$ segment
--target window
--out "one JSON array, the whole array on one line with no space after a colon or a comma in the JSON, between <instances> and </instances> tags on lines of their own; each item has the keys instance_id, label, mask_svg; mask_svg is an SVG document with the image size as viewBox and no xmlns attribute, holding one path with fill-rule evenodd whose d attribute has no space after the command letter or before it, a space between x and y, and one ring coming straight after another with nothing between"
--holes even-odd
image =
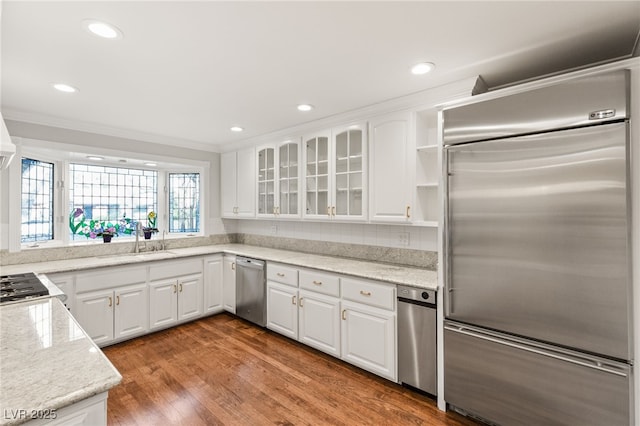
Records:
<instances>
[{"instance_id":1,"label":"window","mask_svg":"<svg viewBox=\"0 0 640 426\"><path fill-rule=\"evenodd\" d=\"M69 173L69 213L81 208L85 218L97 221L110 221L115 223L125 218L134 222L141 221L146 227L147 214L152 211L157 212L158 205L157 194L158 171L78 164L70 164ZM86 237L72 234L71 239L86 239Z\"/></svg>"},{"instance_id":2,"label":"window","mask_svg":"<svg viewBox=\"0 0 640 426\"><path fill-rule=\"evenodd\" d=\"M21 242L30 242L50 240L54 239L53 230L53 224L54 164L27 158L22 158L21 191Z\"/></svg>"},{"instance_id":3,"label":"window","mask_svg":"<svg viewBox=\"0 0 640 426\"><path fill-rule=\"evenodd\" d=\"M200 174L196 173L169 173L169 232L200 232Z\"/></svg>"}]
</instances>

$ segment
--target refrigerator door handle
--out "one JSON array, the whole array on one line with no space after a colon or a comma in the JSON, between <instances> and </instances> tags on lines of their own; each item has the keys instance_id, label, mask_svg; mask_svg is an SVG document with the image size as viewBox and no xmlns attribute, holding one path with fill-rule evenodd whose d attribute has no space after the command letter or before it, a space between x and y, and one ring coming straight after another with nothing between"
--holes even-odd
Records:
<instances>
[{"instance_id":1,"label":"refrigerator door handle","mask_svg":"<svg viewBox=\"0 0 640 426\"><path fill-rule=\"evenodd\" d=\"M540 355L574 364L623 377L628 377L627 373L607 366L596 360L586 360L561 354L530 346L521 344L469 329L463 326L457 326L446 324L444 328L447 330L483 340Z\"/></svg>"},{"instance_id":2,"label":"refrigerator door handle","mask_svg":"<svg viewBox=\"0 0 640 426\"><path fill-rule=\"evenodd\" d=\"M454 310L452 280L452 270L451 261L452 255L450 247L451 232L448 225L449 219L449 190L448 192L450 174L449 169L449 157L451 154L447 148L443 149L443 163L445 170L445 175L443 193L445 198L444 203L444 208L443 217L444 221L443 228L443 250L445 254L444 257L444 286L446 290L444 294L445 300L445 317L453 314Z\"/></svg>"}]
</instances>

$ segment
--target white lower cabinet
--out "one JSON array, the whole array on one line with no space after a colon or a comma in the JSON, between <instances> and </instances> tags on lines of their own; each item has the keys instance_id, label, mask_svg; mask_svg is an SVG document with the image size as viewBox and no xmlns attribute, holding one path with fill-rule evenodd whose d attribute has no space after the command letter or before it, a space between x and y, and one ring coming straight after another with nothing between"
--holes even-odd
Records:
<instances>
[{"instance_id":1,"label":"white lower cabinet","mask_svg":"<svg viewBox=\"0 0 640 426\"><path fill-rule=\"evenodd\" d=\"M81 326L94 341L97 345L104 345L146 333L149 329L148 290L146 282L146 268L139 266L122 268L117 271L104 270L88 273L79 273L76 277L76 294L74 304L73 314ZM127 284L114 287L114 283Z\"/></svg>"},{"instance_id":2,"label":"white lower cabinet","mask_svg":"<svg viewBox=\"0 0 640 426\"><path fill-rule=\"evenodd\" d=\"M296 276L289 266L269 263L267 267L267 328L393 381L397 381L396 286L385 283L355 279L308 269L299 269Z\"/></svg>"},{"instance_id":3,"label":"white lower cabinet","mask_svg":"<svg viewBox=\"0 0 640 426\"><path fill-rule=\"evenodd\" d=\"M214 256L209 256L204 258L204 307L203 305L204 315L218 313L223 311L223 255L216 255Z\"/></svg>"},{"instance_id":4,"label":"white lower cabinet","mask_svg":"<svg viewBox=\"0 0 640 426\"><path fill-rule=\"evenodd\" d=\"M227 255L225 254L223 258L223 306L224 310L235 314L236 310L236 272L235 255Z\"/></svg>"},{"instance_id":5,"label":"white lower cabinet","mask_svg":"<svg viewBox=\"0 0 640 426\"><path fill-rule=\"evenodd\" d=\"M76 298L75 317L90 337L99 345L145 333L148 329L148 316L147 287L145 283L140 284L80 294Z\"/></svg>"},{"instance_id":6,"label":"white lower cabinet","mask_svg":"<svg viewBox=\"0 0 640 426\"><path fill-rule=\"evenodd\" d=\"M340 358L341 349L340 340L340 299L304 290L299 290L299 297L299 341L317 349Z\"/></svg>"},{"instance_id":7,"label":"white lower cabinet","mask_svg":"<svg viewBox=\"0 0 640 426\"><path fill-rule=\"evenodd\" d=\"M103 392L65 407L55 410L55 419L34 419L25 424L31 426L96 426L107 425L107 400L108 392Z\"/></svg>"},{"instance_id":8,"label":"white lower cabinet","mask_svg":"<svg viewBox=\"0 0 640 426\"><path fill-rule=\"evenodd\" d=\"M397 381L396 344L396 316L394 312L347 301L342 301L342 325L341 330L342 340L342 359L348 362L393 381Z\"/></svg>"},{"instance_id":9,"label":"white lower cabinet","mask_svg":"<svg viewBox=\"0 0 640 426\"><path fill-rule=\"evenodd\" d=\"M202 296L203 284L202 274L196 274L178 278L174 278L150 282L149 287L150 323L150 329L154 330L171 326L175 324L202 316L203 310Z\"/></svg>"},{"instance_id":10,"label":"white lower cabinet","mask_svg":"<svg viewBox=\"0 0 640 426\"><path fill-rule=\"evenodd\" d=\"M267 328L296 340L298 339L298 289L289 285L268 281L267 284Z\"/></svg>"}]
</instances>

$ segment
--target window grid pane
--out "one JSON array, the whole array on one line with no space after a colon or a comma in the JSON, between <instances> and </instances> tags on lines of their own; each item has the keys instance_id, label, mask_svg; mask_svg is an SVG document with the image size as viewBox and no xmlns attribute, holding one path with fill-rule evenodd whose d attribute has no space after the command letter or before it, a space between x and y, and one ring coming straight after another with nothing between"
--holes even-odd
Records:
<instances>
[{"instance_id":1,"label":"window grid pane","mask_svg":"<svg viewBox=\"0 0 640 426\"><path fill-rule=\"evenodd\" d=\"M111 221L115 222L125 217L135 222L139 221L146 227L147 214L152 211L157 212L157 172L133 169L75 164L70 164L70 198L69 212L81 208L86 218L101 221ZM87 237L71 234L71 238L83 240Z\"/></svg>"},{"instance_id":2,"label":"window grid pane","mask_svg":"<svg viewBox=\"0 0 640 426\"><path fill-rule=\"evenodd\" d=\"M22 164L21 227L21 242L29 242L51 240L54 238L53 229L53 164L26 158L22 158Z\"/></svg>"},{"instance_id":3,"label":"window grid pane","mask_svg":"<svg viewBox=\"0 0 640 426\"><path fill-rule=\"evenodd\" d=\"M170 173L169 178L169 232L200 232L200 175L197 173Z\"/></svg>"}]
</instances>

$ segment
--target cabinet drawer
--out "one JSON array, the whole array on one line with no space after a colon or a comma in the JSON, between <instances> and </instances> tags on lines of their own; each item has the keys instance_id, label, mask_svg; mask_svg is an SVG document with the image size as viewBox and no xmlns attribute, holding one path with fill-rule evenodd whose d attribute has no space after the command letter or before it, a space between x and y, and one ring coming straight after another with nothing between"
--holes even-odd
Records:
<instances>
[{"instance_id":1,"label":"cabinet drawer","mask_svg":"<svg viewBox=\"0 0 640 426\"><path fill-rule=\"evenodd\" d=\"M396 300L396 286L369 281L347 278L342 278L342 287L343 299L381 308L394 311Z\"/></svg>"},{"instance_id":2,"label":"cabinet drawer","mask_svg":"<svg viewBox=\"0 0 640 426\"><path fill-rule=\"evenodd\" d=\"M170 278L179 277L192 274L202 273L203 269L203 261L201 257L195 258L187 258L177 261L162 261L151 263L149 270L149 277L151 281Z\"/></svg>"},{"instance_id":3,"label":"cabinet drawer","mask_svg":"<svg viewBox=\"0 0 640 426\"><path fill-rule=\"evenodd\" d=\"M301 288L328 295L336 297L340 297L340 277L311 270L300 270L300 288Z\"/></svg>"},{"instance_id":4,"label":"cabinet drawer","mask_svg":"<svg viewBox=\"0 0 640 426\"><path fill-rule=\"evenodd\" d=\"M298 286L298 270L295 268L275 263L267 263L267 280L281 283L296 287Z\"/></svg>"}]
</instances>

